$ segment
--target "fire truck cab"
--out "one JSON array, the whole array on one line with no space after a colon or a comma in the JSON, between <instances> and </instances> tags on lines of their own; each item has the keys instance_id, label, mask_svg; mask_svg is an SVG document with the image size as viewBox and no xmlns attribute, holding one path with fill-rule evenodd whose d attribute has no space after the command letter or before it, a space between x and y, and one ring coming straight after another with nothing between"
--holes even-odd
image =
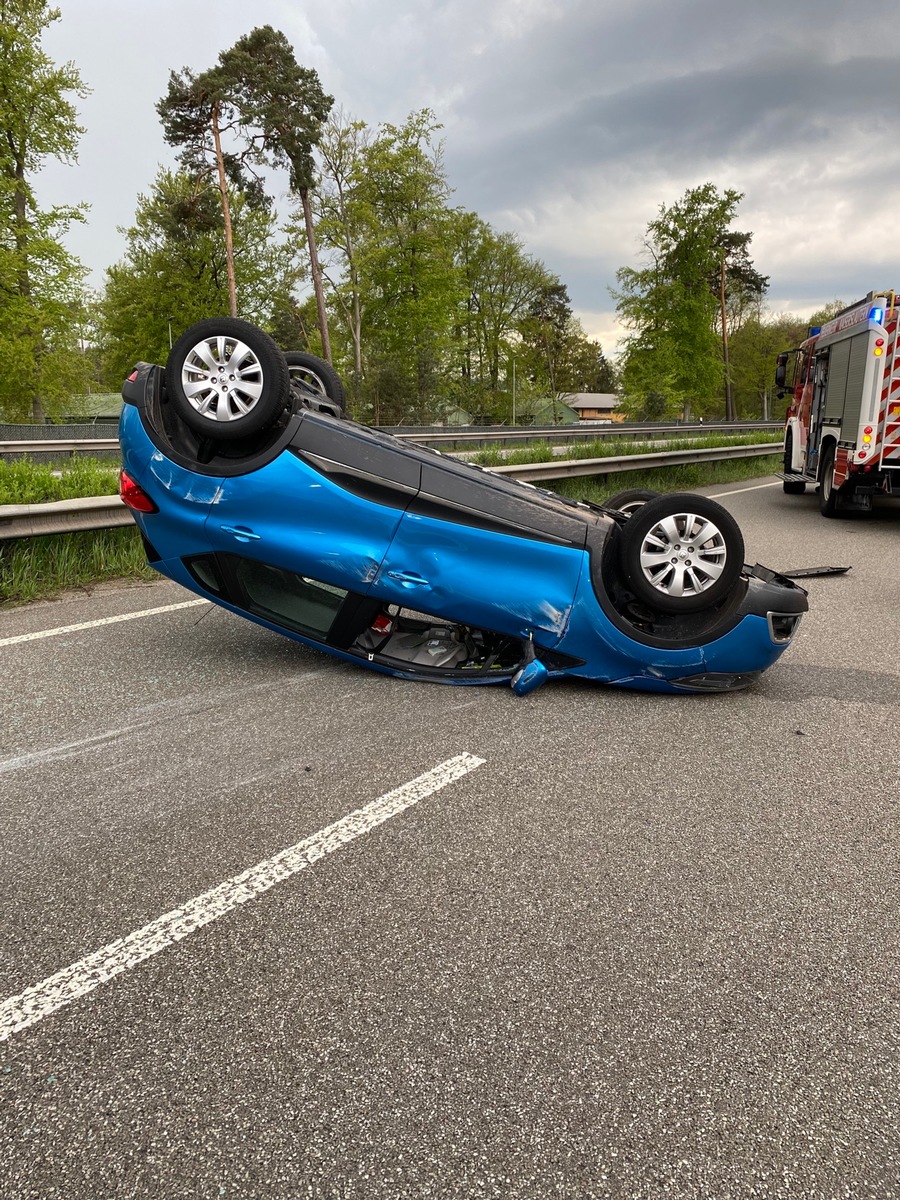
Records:
<instances>
[{"instance_id":1,"label":"fire truck cab","mask_svg":"<svg viewBox=\"0 0 900 1200\"><path fill-rule=\"evenodd\" d=\"M898 309L894 291L872 294L841 312L819 328L812 328L800 347L777 357L775 384L779 397L791 396L785 420L783 485L785 493L802 494L808 484L818 485L819 506L824 516L834 517L846 512L870 510L874 493L900 495L900 355L898 351Z\"/></svg>"}]
</instances>

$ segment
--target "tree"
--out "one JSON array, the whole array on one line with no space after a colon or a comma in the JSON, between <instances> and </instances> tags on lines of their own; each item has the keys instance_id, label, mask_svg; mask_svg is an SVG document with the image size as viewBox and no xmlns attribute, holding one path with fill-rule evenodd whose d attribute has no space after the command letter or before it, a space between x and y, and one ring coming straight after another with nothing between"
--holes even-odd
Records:
<instances>
[{"instance_id":1,"label":"tree","mask_svg":"<svg viewBox=\"0 0 900 1200\"><path fill-rule=\"evenodd\" d=\"M519 353L529 380L550 394L553 404L554 421L560 419L558 404L568 394L584 391L612 392L615 388L615 373L603 354L600 344L588 338L578 320L574 317L567 287L557 278L545 272L544 283L530 306L528 314L520 323L521 347Z\"/></svg>"},{"instance_id":2,"label":"tree","mask_svg":"<svg viewBox=\"0 0 900 1200\"><path fill-rule=\"evenodd\" d=\"M210 170L216 173L224 227L229 304L230 315L237 316L238 310L233 254L233 234L228 187L228 175L234 180L239 168L233 155L227 159L222 144L222 135L233 131L236 125L234 107L228 89L228 81L221 72L213 69L198 75L186 67L182 72L171 71L167 95L160 100L156 107L163 125L165 139L170 145L182 147L181 162L194 173L199 185Z\"/></svg>"},{"instance_id":3,"label":"tree","mask_svg":"<svg viewBox=\"0 0 900 1200\"><path fill-rule=\"evenodd\" d=\"M220 68L239 109L242 126L253 138L257 150L274 164L288 168L291 189L299 196L303 212L324 357L331 362L331 348L320 268L318 259L310 196L315 180L314 148L321 138L323 127L333 104L333 97L325 94L315 70L299 66L286 36L267 24L238 39L233 47L220 55Z\"/></svg>"},{"instance_id":4,"label":"tree","mask_svg":"<svg viewBox=\"0 0 900 1200\"><path fill-rule=\"evenodd\" d=\"M543 264L526 255L519 237L509 233L497 233L474 213L458 213L456 223L456 259L464 287L458 327L461 345L463 377L469 385L496 392L510 357L518 341L518 326L531 312L551 278Z\"/></svg>"},{"instance_id":5,"label":"tree","mask_svg":"<svg viewBox=\"0 0 900 1200\"><path fill-rule=\"evenodd\" d=\"M31 182L47 158L73 162L81 130L71 96L84 97L87 92L73 63L56 67L40 47L41 32L61 16L43 0L0 0L0 408L7 417L44 419L46 411L59 411L72 391L82 390L87 368L77 349L77 314L83 300L84 267L63 247L63 239L72 222L84 219L84 206L71 205L40 209Z\"/></svg>"},{"instance_id":6,"label":"tree","mask_svg":"<svg viewBox=\"0 0 900 1200\"><path fill-rule=\"evenodd\" d=\"M125 231L127 242L124 260L109 269L101 305L106 377L121 380L137 359L165 361L172 339L193 323L225 308L231 285L222 235L222 216L218 188L209 178L200 183L189 173L160 170L150 194L140 196L133 226ZM276 242L274 217L268 207L240 192L228 191L233 223L233 273L242 297L242 313L258 324L267 325L274 314L292 310L297 274L288 246Z\"/></svg>"},{"instance_id":7,"label":"tree","mask_svg":"<svg viewBox=\"0 0 900 1200\"><path fill-rule=\"evenodd\" d=\"M649 262L644 268L622 267L617 274L618 290L612 290L621 319L632 331L623 369L627 405L640 408L650 390L664 394L669 416L694 407L709 412L720 387L724 390L726 419L734 418L728 357L729 323L763 297L769 281L755 270L749 256L750 235L730 229L742 194L727 188L721 195L711 182L686 191L681 201L668 208L661 206L657 218L649 223L644 241L644 253Z\"/></svg>"},{"instance_id":8,"label":"tree","mask_svg":"<svg viewBox=\"0 0 900 1200\"><path fill-rule=\"evenodd\" d=\"M808 323L788 314L765 318L760 306L733 335L731 361L735 408L738 416L768 420L774 415L781 416L773 404L775 361L779 353L797 346L807 335Z\"/></svg>"},{"instance_id":9,"label":"tree","mask_svg":"<svg viewBox=\"0 0 900 1200\"><path fill-rule=\"evenodd\" d=\"M429 109L410 115L402 126L383 125L366 150L359 199L364 217L358 259L371 361L391 362L394 387L398 371L407 381L396 395L405 397L405 419L422 420L431 415L434 404L442 402L446 383L444 369L452 342L452 327L462 288L454 260L452 232L455 218L447 204L450 190L444 172L442 144L434 140L439 127ZM378 407L382 406L385 390L377 392Z\"/></svg>"},{"instance_id":10,"label":"tree","mask_svg":"<svg viewBox=\"0 0 900 1200\"><path fill-rule=\"evenodd\" d=\"M353 398L358 404L363 373L362 335L364 314L363 286L360 274L359 250L370 215L365 186L366 159L371 141L370 133L364 122L349 118L341 109L326 121L318 151L323 171L314 204L316 239L330 254L330 262L323 270L323 275L329 284L339 318L343 323L352 344L353 364Z\"/></svg>"}]
</instances>

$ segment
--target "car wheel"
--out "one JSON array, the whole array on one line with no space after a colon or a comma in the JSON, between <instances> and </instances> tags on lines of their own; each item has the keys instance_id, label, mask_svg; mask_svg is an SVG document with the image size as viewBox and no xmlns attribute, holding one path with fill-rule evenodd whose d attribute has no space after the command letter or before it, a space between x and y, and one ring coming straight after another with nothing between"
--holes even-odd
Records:
<instances>
[{"instance_id":1,"label":"car wheel","mask_svg":"<svg viewBox=\"0 0 900 1200\"><path fill-rule=\"evenodd\" d=\"M325 396L343 411L346 407L346 395L344 385L336 371L329 363L315 355L300 351L289 351L284 354L291 380Z\"/></svg>"},{"instance_id":2,"label":"car wheel","mask_svg":"<svg viewBox=\"0 0 900 1200\"><path fill-rule=\"evenodd\" d=\"M640 508L643 504L660 496L660 492L644 489L632 489L619 492L603 502L603 507L621 512L627 516L631 516L636 509Z\"/></svg>"},{"instance_id":3,"label":"car wheel","mask_svg":"<svg viewBox=\"0 0 900 1200\"><path fill-rule=\"evenodd\" d=\"M167 394L176 412L188 426L202 437L229 442L257 434L272 424L289 403L290 393L288 370L283 354L270 336L248 322L236 318L222 317L198 322L185 331L172 348L167 361L165 375Z\"/></svg>"},{"instance_id":4,"label":"car wheel","mask_svg":"<svg viewBox=\"0 0 900 1200\"><path fill-rule=\"evenodd\" d=\"M793 435L789 429L785 436L783 472L787 474L792 474L794 470L792 463L793 457ZM783 480L783 490L785 494L804 494L806 486L805 482L797 480Z\"/></svg>"},{"instance_id":5,"label":"car wheel","mask_svg":"<svg viewBox=\"0 0 900 1200\"><path fill-rule=\"evenodd\" d=\"M665 613L687 613L699 611L717 604L727 596L739 578L743 567L744 545L740 530L730 513L711 499L691 494L663 495L642 505L621 529L622 566L627 582L637 599Z\"/></svg>"},{"instance_id":6,"label":"car wheel","mask_svg":"<svg viewBox=\"0 0 900 1200\"><path fill-rule=\"evenodd\" d=\"M838 490L834 486L833 473L834 475L835 447L833 441L829 441L821 459L819 493L819 505L822 515L829 518L838 516Z\"/></svg>"}]
</instances>

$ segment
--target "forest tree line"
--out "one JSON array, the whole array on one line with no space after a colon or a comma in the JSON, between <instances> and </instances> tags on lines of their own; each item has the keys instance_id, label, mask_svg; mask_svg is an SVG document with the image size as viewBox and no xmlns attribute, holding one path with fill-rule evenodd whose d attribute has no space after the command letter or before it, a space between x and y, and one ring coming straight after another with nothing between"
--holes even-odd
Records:
<instances>
[{"instance_id":1,"label":"forest tree line","mask_svg":"<svg viewBox=\"0 0 900 1200\"><path fill-rule=\"evenodd\" d=\"M56 65L43 53L41 35L61 14L44 0L7 0L0 35L0 365L0 420L25 422L78 416L79 398L93 392L117 392L136 360L165 362L171 342L194 321L230 311L267 329L284 349L307 349L331 360L345 381L354 417L377 424L430 423L467 415L480 422L559 420L563 399L574 392L619 392L625 412L636 418L769 416L774 356L804 336L807 323L765 314L768 281L755 270L749 251L751 235L733 230L741 194L705 183L659 214L646 230L640 265L621 267L613 295L628 335L615 365L576 319L566 284L509 232L499 231L477 215L453 204L437 116L427 108L374 128L348 115L325 94L315 72L299 64L285 36L269 25L250 31L203 71L175 67L157 107L165 139L177 152L176 166L160 167L149 191L139 196L121 260L108 268L99 293L86 288L86 268L65 248L67 231L88 216L84 205L41 207L34 180L46 160L75 161L80 134L76 102L87 94L75 64ZM289 180L287 212L280 220L271 194L273 171Z\"/></svg>"}]
</instances>

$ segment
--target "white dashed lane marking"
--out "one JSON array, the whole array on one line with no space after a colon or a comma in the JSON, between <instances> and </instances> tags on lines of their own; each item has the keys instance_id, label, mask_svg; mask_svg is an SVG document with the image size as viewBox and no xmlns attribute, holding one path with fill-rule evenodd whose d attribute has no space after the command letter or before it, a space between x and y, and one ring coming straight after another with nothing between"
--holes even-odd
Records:
<instances>
[{"instance_id":1,"label":"white dashed lane marking","mask_svg":"<svg viewBox=\"0 0 900 1200\"><path fill-rule=\"evenodd\" d=\"M344 846L482 765L485 760L464 752L351 813L304 840L242 872L130 934L98 950L0 1004L0 1042L33 1025L129 969L164 950L307 867Z\"/></svg>"},{"instance_id":2,"label":"white dashed lane marking","mask_svg":"<svg viewBox=\"0 0 900 1200\"><path fill-rule=\"evenodd\" d=\"M198 599L149 609L117 615L26 634L0 638L0 647L71 633L177 610L211 603L204 599Z\"/></svg>"}]
</instances>

